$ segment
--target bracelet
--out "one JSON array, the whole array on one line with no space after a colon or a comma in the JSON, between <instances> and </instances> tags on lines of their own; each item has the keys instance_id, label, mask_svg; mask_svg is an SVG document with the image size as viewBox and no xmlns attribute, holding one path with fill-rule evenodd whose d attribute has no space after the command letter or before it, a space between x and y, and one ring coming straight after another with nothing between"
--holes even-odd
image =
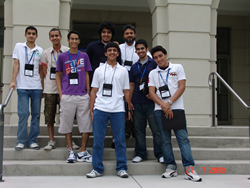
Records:
<instances>
[{"instance_id":1,"label":"bracelet","mask_svg":"<svg viewBox=\"0 0 250 188\"><path fill-rule=\"evenodd\" d=\"M131 112L131 110L128 110L128 112Z\"/></svg>"},{"instance_id":2,"label":"bracelet","mask_svg":"<svg viewBox=\"0 0 250 188\"><path fill-rule=\"evenodd\" d=\"M169 104L172 105L174 103L170 100L168 100Z\"/></svg>"}]
</instances>

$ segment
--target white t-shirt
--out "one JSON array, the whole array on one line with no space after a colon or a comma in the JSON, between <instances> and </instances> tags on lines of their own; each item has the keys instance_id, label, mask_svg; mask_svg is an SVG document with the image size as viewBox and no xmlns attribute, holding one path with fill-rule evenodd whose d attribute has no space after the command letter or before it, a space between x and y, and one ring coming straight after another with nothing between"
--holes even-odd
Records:
<instances>
[{"instance_id":1,"label":"white t-shirt","mask_svg":"<svg viewBox=\"0 0 250 188\"><path fill-rule=\"evenodd\" d=\"M122 65L123 66L124 66L124 62L127 61L132 61L134 65L139 59L139 57L136 52L135 45L136 42L134 41L133 45L129 46L128 46L126 42L122 44L119 45L121 53ZM151 59L152 57L149 51L147 51L147 54Z\"/></svg>"},{"instance_id":2,"label":"white t-shirt","mask_svg":"<svg viewBox=\"0 0 250 188\"><path fill-rule=\"evenodd\" d=\"M95 70L92 82L91 87L96 88L98 88L98 91L96 95L97 96L95 100L94 109L97 109L106 112L125 112L124 101L123 99L124 95L123 90L129 90L129 79L127 70L118 63L117 64L113 69L111 65L110 65L106 63L105 64L99 67ZM103 96L103 95L104 73L105 75L105 84L112 84L112 97ZM113 80L112 82L112 78L113 76Z\"/></svg>"},{"instance_id":3,"label":"white t-shirt","mask_svg":"<svg viewBox=\"0 0 250 188\"><path fill-rule=\"evenodd\" d=\"M184 70L181 64L172 64L170 61L169 63L169 67L165 70L160 69L158 65L157 68L151 71L149 74L148 86L153 86L157 88L156 94L164 103L171 99L171 97L164 99L162 99L159 91L159 87L164 86L164 81L167 83L171 96L173 96L178 89L178 81L182 80L186 80L186 78ZM183 97L181 96L171 105L171 109L183 109L184 111ZM161 107L155 103L155 110L161 110ZM167 82L166 82L166 78L168 70L169 70L169 74ZM162 78L161 79L160 72L162 76Z\"/></svg>"},{"instance_id":4,"label":"white t-shirt","mask_svg":"<svg viewBox=\"0 0 250 188\"><path fill-rule=\"evenodd\" d=\"M44 50L40 47L36 45L34 46L36 47L31 50L26 44L26 42L24 43L17 43L15 46L12 57L14 59L18 59L19 61L19 71L16 78L17 89L42 89L41 81L39 71L39 65L41 65L41 58L43 51ZM30 63L28 64L33 64L34 66L33 75L32 77L24 75L25 64L29 63L27 62L26 52L25 48L27 48L28 61L30 60ZM31 60L30 59L32 55L34 51L34 54Z\"/></svg>"},{"instance_id":5,"label":"white t-shirt","mask_svg":"<svg viewBox=\"0 0 250 188\"><path fill-rule=\"evenodd\" d=\"M58 52L51 47L43 51L42 57L41 59L42 63L46 64L47 68L47 73L45 78L44 79L44 93L53 94L58 94L58 88L57 90L56 80L51 80L50 77L51 71L51 67L52 67L56 68L56 64L55 60L57 60L59 54L60 54L69 50L69 48L62 45L61 46L60 51L58 51ZM53 57L53 52L54 54L54 56ZM54 57L55 55L55 58L54 60Z\"/></svg>"}]
</instances>

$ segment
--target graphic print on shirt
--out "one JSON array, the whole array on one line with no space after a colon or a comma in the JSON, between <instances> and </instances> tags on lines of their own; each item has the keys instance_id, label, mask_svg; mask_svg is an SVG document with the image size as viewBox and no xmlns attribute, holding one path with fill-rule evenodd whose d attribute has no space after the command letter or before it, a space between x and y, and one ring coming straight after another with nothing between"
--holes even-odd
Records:
<instances>
[{"instance_id":1,"label":"graphic print on shirt","mask_svg":"<svg viewBox=\"0 0 250 188\"><path fill-rule=\"evenodd\" d=\"M77 63L76 68L74 66L71 61L71 60L66 61L65 64L66 75L70 73L80 72L85 71L84 64L84 58L80 58ZM76 59L72 61L74 61L75 64Z\"/></svg>"}]
</instances>

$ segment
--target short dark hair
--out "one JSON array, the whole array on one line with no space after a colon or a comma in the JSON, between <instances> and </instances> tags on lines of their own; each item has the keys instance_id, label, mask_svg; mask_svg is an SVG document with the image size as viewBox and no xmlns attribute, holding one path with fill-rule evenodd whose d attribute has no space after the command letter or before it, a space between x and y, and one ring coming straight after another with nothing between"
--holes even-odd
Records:
<instances>
[{"instance_id":1,"label":"short dark hair","mask_svg":"<svg viewBox=\"0 0 250 188\"><path fill-rule=\"evenodd\" d=\"M118 47L117 43L111 42L109 43L105 46L105 52L107 52L107 49L111 47L115 47L119 53L119 45Z\"/></svg>"},{"instance_id":2,"label":"short dark hair","mask_svg":"<svg viewBox=\"0 0 250 188\"><path fill-rule=\"evenodd\" d=\"M69 32L67 36L68 39L70 39L70 35L73 34L74 34L78 35L79 39L81 39L80 36L79 32L74 30L73 30Z\"/></svg>"},{"instance_id":3,"label":"short dark hair","mask_svg":"<svg viewBox=\"0 0 250 188\"><path fill-rule=\"evenodd\" d=\"M130 24L128 24L124 26L123 29L123 36L125 31L125 30L129 29L133 30L136 35L136 31L134 26Z\"/></svg>"},{"instance_id":4,"label":"short dark hair","mask_svg":"<svg viewBox=\"0 0 250 188\"><path fill-rule=\"evenodd\" d=\"M35 30L36 34L38 34L37 29L33 26L28 26L25 30L25 34L26 34L28 30Z\"/></svg>"},{"instance_id":5,"label":"short dark hair","mask_svg":"<svg viewBox=\"0 0 250 188\"><path fill-rule=\"evenodd\" d=\"M49 31L49 35L50 37L50 32L54 31L58 31L60 36L61 36L61 33L59 29L57 28L53 28Z\"/></svg>"},{"instance_id":6,"label":"short dark hair","mask_svg":"<svg viewBox=\"0 0 250 188\"><path fill-rule=\"evenodd\" d=\"M101 33L104 28L105 28L111 31L112 33L112 40L115 35L115 25L110 21L104 21L99 25L98 32L98 33L101 39Z\"/></svg>"},{"instance_id":7,"label":"short dark hair","mask_svg":"<svg viewBox=\"0 0 250 188\"><path fill-rule=\"evenodd\" d=\"M148 48L148 46L147 42L143 39L138 39L140 40L137 40L135 44L135 49L138 44L142 44L146 47L144 48Z\"/></svg>"},{"instance_id":8,"label":"short dark hair","mask_svg":"<svg viewBox=\"0 0 250 188\"><path fill-rule=\"evenodd\" d=\"M151 55L153 56L155 52L161 51L162 53L166 55L167 53L166 49L159 45L154 47L151 49Z\"/></svg>"}]
</instances>

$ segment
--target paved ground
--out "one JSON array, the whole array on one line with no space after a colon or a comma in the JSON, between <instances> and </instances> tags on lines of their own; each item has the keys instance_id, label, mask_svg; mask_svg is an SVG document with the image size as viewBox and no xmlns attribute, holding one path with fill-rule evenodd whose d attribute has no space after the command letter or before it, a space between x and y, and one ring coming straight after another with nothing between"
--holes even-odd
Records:
<instances>
[{"instance_id":1,"label":"paved ground","mask_svg":"<svg viewBox=\"0 0 250 188\"><path fill-rule=\"evenodd\" d=\"M0 187L7 188L58 188L56 187L65 188L81 188L85 187L90 188L139 188L161 188L165 187L192 188L250 188L250 180L248 179L250 175L202 175L203 181L201 182L193 182L188 180L184 180L184 175L180 175L176 177L169 179L164 179L157 175L134 175L136 176L131 176L127 179L123 179L116 176L106 176L100 177L93 179L89 179L85 177L81 176L55 176L51 177L41 176L27 176L19 177L9 176L3 177L4 182L0 182Z\"/></svg>"}]
</instances>

